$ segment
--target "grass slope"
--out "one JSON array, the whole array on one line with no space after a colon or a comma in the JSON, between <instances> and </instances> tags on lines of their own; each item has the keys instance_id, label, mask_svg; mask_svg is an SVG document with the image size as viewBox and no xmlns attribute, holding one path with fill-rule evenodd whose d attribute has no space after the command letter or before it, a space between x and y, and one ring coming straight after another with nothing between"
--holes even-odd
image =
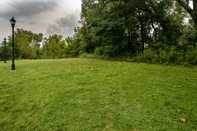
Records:
<instances>
[{"instance_id":1,"label":"grass slope","mask_svg":"<svg viewBox=\"0 0 197 131\"><path fill-rule=\"evenodd\" d=\"M177 66L168 66L134 63L88 59L62 59L60 60L26 60L16 61L16 70L11 72L11 62L9 61L5 65L2 61L0 64L0 130L5 131L9 131L14 130L18 131L27 130L33 131L40 130L44 130L48 131L53 130L84 131L97 131L101 130L106 131L151 131L155 130L178 131L192 131L197 130L197 67L188 68ZM181 122L179 118L185 118L187 122Z\"/></svg>"}]
</instances>

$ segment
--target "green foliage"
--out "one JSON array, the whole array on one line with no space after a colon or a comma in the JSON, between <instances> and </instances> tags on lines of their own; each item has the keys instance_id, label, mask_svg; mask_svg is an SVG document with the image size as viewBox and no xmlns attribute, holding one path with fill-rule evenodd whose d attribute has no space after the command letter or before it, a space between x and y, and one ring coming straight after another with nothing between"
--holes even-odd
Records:
<instances>
[{"instance_id":1,"label":"green foliage","mask_svg":"<svg viewBox=\"0 0 197 131\"><path fill-rule=\"evenodd\" d=\"M21 29L17 29L15 32L15 50L15 58L28 59L34 59L39 58L41 57L40 44L41 43L43 38L43 34L39 33L40 34L33 33L33 32ZM9 36L8 39L8 50L9 52L12 46L12 36Z\"/></svg>"},{"instance_id":2,"label":"green foliage","mask_svg":"<svg viewBox=\"0 0 197 131\"><path fill-rule=\"evenodd\" d=\"M43 56L41 57L46 58L62 58L66 57L66 41L61 38L64 38L60 35L55 35L57 34L50 36L48 37L50 38L45 38L43 44L44 42L42 49Z\"/></svg>"},{"instance_id":3,"label":"green foliage","mask_svg":"<svg viewBox=\"0 0 197 131\"><path fill-rule=\"evenodd\" d=\"M191 4L189 0L176 0L179 5L183 8L184 8L185 12L186 10L187 12L190 16L192 19L195 26L197 26L197 1L196 0L192 0ZM192 9L191 7L192 5Z\"/></svg>"},{"instance_id":4,"label":"green foliage","mask_svg":"<svg viewBox=\"0 0 197 131\"><path fill-rule=\"evenodd\" d=\"M97 130L118 131L138 130L147 131L163 130L170 131L193 131L197 130L196 120L197 116L197 108L196 85L197 71L196 67L188 68L180 66L166 66L150 64L113 61L77 58L77 59L19 60L16 60L16 71L10 71L11 60L6 64L0 62L0 118L0 130L5 131L21 131L25 130L30 131L50 130L73 131L93 131ZM186 118L186 123L181 123L180 118Z\"/></svg>"},{"instance_id":5,"label":"green foliage","mask_svg":"<svg viewBox=\"0 0 197 131\"><path fill-rule=\"evenodd\" d=\"M33 32L21 29L17 29L15 33L15 40L16 44L15 57L25 59L50 58L60 58L88 56L88 55L100 58L107 58L111 59L118 58L132 58L137 55L137 61L142 61L154 63L171 63L182 64L186 63L195 65L196 61L195 53L196 49L197 33L196 25L197 21L197 11L196 0L193 3L193 7L191 9L187 0L174 0L176 1L168 0L114 0L82 0L81 11L81 18L80 22L82 26L74 28L74 36L63 39L61 35L56 34L43 39L43 35L34 33ZM9 37L8 46L8 53L10 53L11 45L11 37ZM41 42L43 46L40 46Z\"/></svg>"},{"instance_id":6,"label":"green foliage","mask_svg":"<svg viewBox=\"0 0 197 131\"><path fill-rule=\"evenodd\" d=\"M188 49L185 55L185 62L186 62L193 65L197 65L197 48L194 48L192 47Z\"/></svg>"},{"instance_id":7,"label":"green foliage","mask_svg":"<svg viewBox=\"0 0 197 131\"><path fill-rule=\"evenodd\" d=\"M5 50L5 46L4 42L1 42L0 45L0 61L5 59L6 56L6 60L10 59L11 57L11 48L10 44L6 41L6 48Z\"/></svg>"},{"instance_id":8,"label":"green foliage","mask_svg":"<svg viewBox=\"0 0 197 131\"><path fill-rule=\"evenodd\" d=\"M83 0L82 3L82 9L81 20L82 26L79 30L75 36L74 40L79 41L74 45L78 46L79 54L84 52L89 53L95 53L96 56L101 55L101 57L115 57L120 56L124 57L128 55L133 55L144 51L145 46L151 47L155 44L159 42L165 43L170 46L179 46L178 39L181 37L183 29L182 28L184 24L184 20L187 15L185 11L181 8L179 4L174 1L168 0L154 1L156 0L144 1L146 0L138 1L133 0L129 1L120 0L122 1L116 1L112 0L106 1L101 0L96 2L95 1Z\"/></svg>"},{"instance_id":9,"label":"green foliage","mask_svg":"<svg viewBox=\"0 0 197 131\"><path fill-rule=\"evenodd\" d=\"M197 48L194 48L192 47L185 52L176 48L177 47L172 46L172 47L161 48L157 50L153 49L146 49L144 52L144 54L141 54L137 55L136 60L136 61L141 62L155 63L166 64L177 64L184 65L186 64L197 65Z\"/></svg>"},{"instance_id":10,"label":"green foliage","mask_svg":"<svg viewBox=\"0 0 197 131\"><path fill-rule=\"evenodd\" d=\"M84 53L80 55L79 58L95 58L94 54L93 54Z\"/></svg>"},{"instance_id":11,"label":"green foliage","mask_svg":"<svg viewBox=\"0 0 197 131\"><path fill-rule=\"evenodd\" d=\"M189 47L190 49L189 50L193 47L197 47L197 28L194 28L185 30L184 31L183 35L179 38L180 47L184 50L186 51L186 49L187 51Z\"/></svg>"}]
</instances>

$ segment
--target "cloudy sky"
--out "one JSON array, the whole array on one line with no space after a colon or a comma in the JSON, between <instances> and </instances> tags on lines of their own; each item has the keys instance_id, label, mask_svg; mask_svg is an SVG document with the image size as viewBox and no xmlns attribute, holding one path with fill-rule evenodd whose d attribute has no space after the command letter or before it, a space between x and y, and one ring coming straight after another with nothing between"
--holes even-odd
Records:
<instances>
[{"instance_id":1,"label":"cloudy sky","mask_svg":"<svg viewBox=\"0 0 197 131\"><path fill-rule=\"evenodd\" d=\"M12 29L10 24L10 20L12 16L15 18L16 22L15 29L18 28L23 28L24 30L28 30L33 32L36 33L42 33L47 37L48 35L57 34L63 35L64 37L71 36L73 35L73 31L74 27L79 26L78 22L80 18L81 2L81 0L1 0L0 3L1 6L0 11L0 42L2 42L4 37L11 35L11 31Z\"/></svg>"}]
</instances>

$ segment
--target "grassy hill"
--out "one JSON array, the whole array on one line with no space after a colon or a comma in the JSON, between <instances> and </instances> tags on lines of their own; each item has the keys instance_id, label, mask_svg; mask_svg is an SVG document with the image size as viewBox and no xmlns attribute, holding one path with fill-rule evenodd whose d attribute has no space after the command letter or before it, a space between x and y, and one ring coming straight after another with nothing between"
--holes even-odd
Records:
<instances>
[{"instance_id":1,"label":"grassy hill","mask_svg":"<svg viewBox=\"0 0 197 131\"><path fill-rule=\"evenodd\" d=\"M178 131L192 131L197 130L197 67L190 68L178 66L167 66L125 62L88 59L79 59L39 60L21 60L15 61L16 66L16 70L11 71L11 61L8 61L5 65L2 61L0 64L0 131L9 131L14 130L18 131L27 130L33 131L40 130L53 131L57 130L80 131L97 131L101 130L106 131L151 131L155 130Z\"/></svg>"}]
</instances>

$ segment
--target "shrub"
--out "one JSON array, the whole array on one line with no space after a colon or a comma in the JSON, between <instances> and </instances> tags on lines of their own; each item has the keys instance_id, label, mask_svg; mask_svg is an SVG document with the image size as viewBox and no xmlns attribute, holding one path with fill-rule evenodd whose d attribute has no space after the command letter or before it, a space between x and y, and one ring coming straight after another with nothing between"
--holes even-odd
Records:
<instances>
[{"instance_id":1,"label":"shrub","mask_svg":"<svg viewBox=\"0 0 197 131\"><path fill-rule=\"evenodd\" d=\"M78 57L83 58L94 58L96 57L92 54L89 54L85 52L83 53Z\"/></svg>"},{"instance_id":2,"label":"shrub","mask_svg":"<svg viewBox=\"0 0 197 131\"><path fill-rule=\"evenodd\" d=\"M190 47L188 51L186 53L185 58L186 62L193 65L197 65L197 48L192 48Z\"/></svg>"},{"instance_id":3,"label":"shrub","mask_svg":"<svg viewBox=\"0 0 197 131\"><path fill-rule=\"evenodd\" d=\"M164 49L161 48L157 50L150 49L146 49L144 52L144 54L138 54L136 57L136 61L140 62L157 63L164 64L168 63L175 64L185 65L186 64L197 65L197 48L192 46L185 52L176 48L172 46Z\"/></svg>"}]
</instances>

